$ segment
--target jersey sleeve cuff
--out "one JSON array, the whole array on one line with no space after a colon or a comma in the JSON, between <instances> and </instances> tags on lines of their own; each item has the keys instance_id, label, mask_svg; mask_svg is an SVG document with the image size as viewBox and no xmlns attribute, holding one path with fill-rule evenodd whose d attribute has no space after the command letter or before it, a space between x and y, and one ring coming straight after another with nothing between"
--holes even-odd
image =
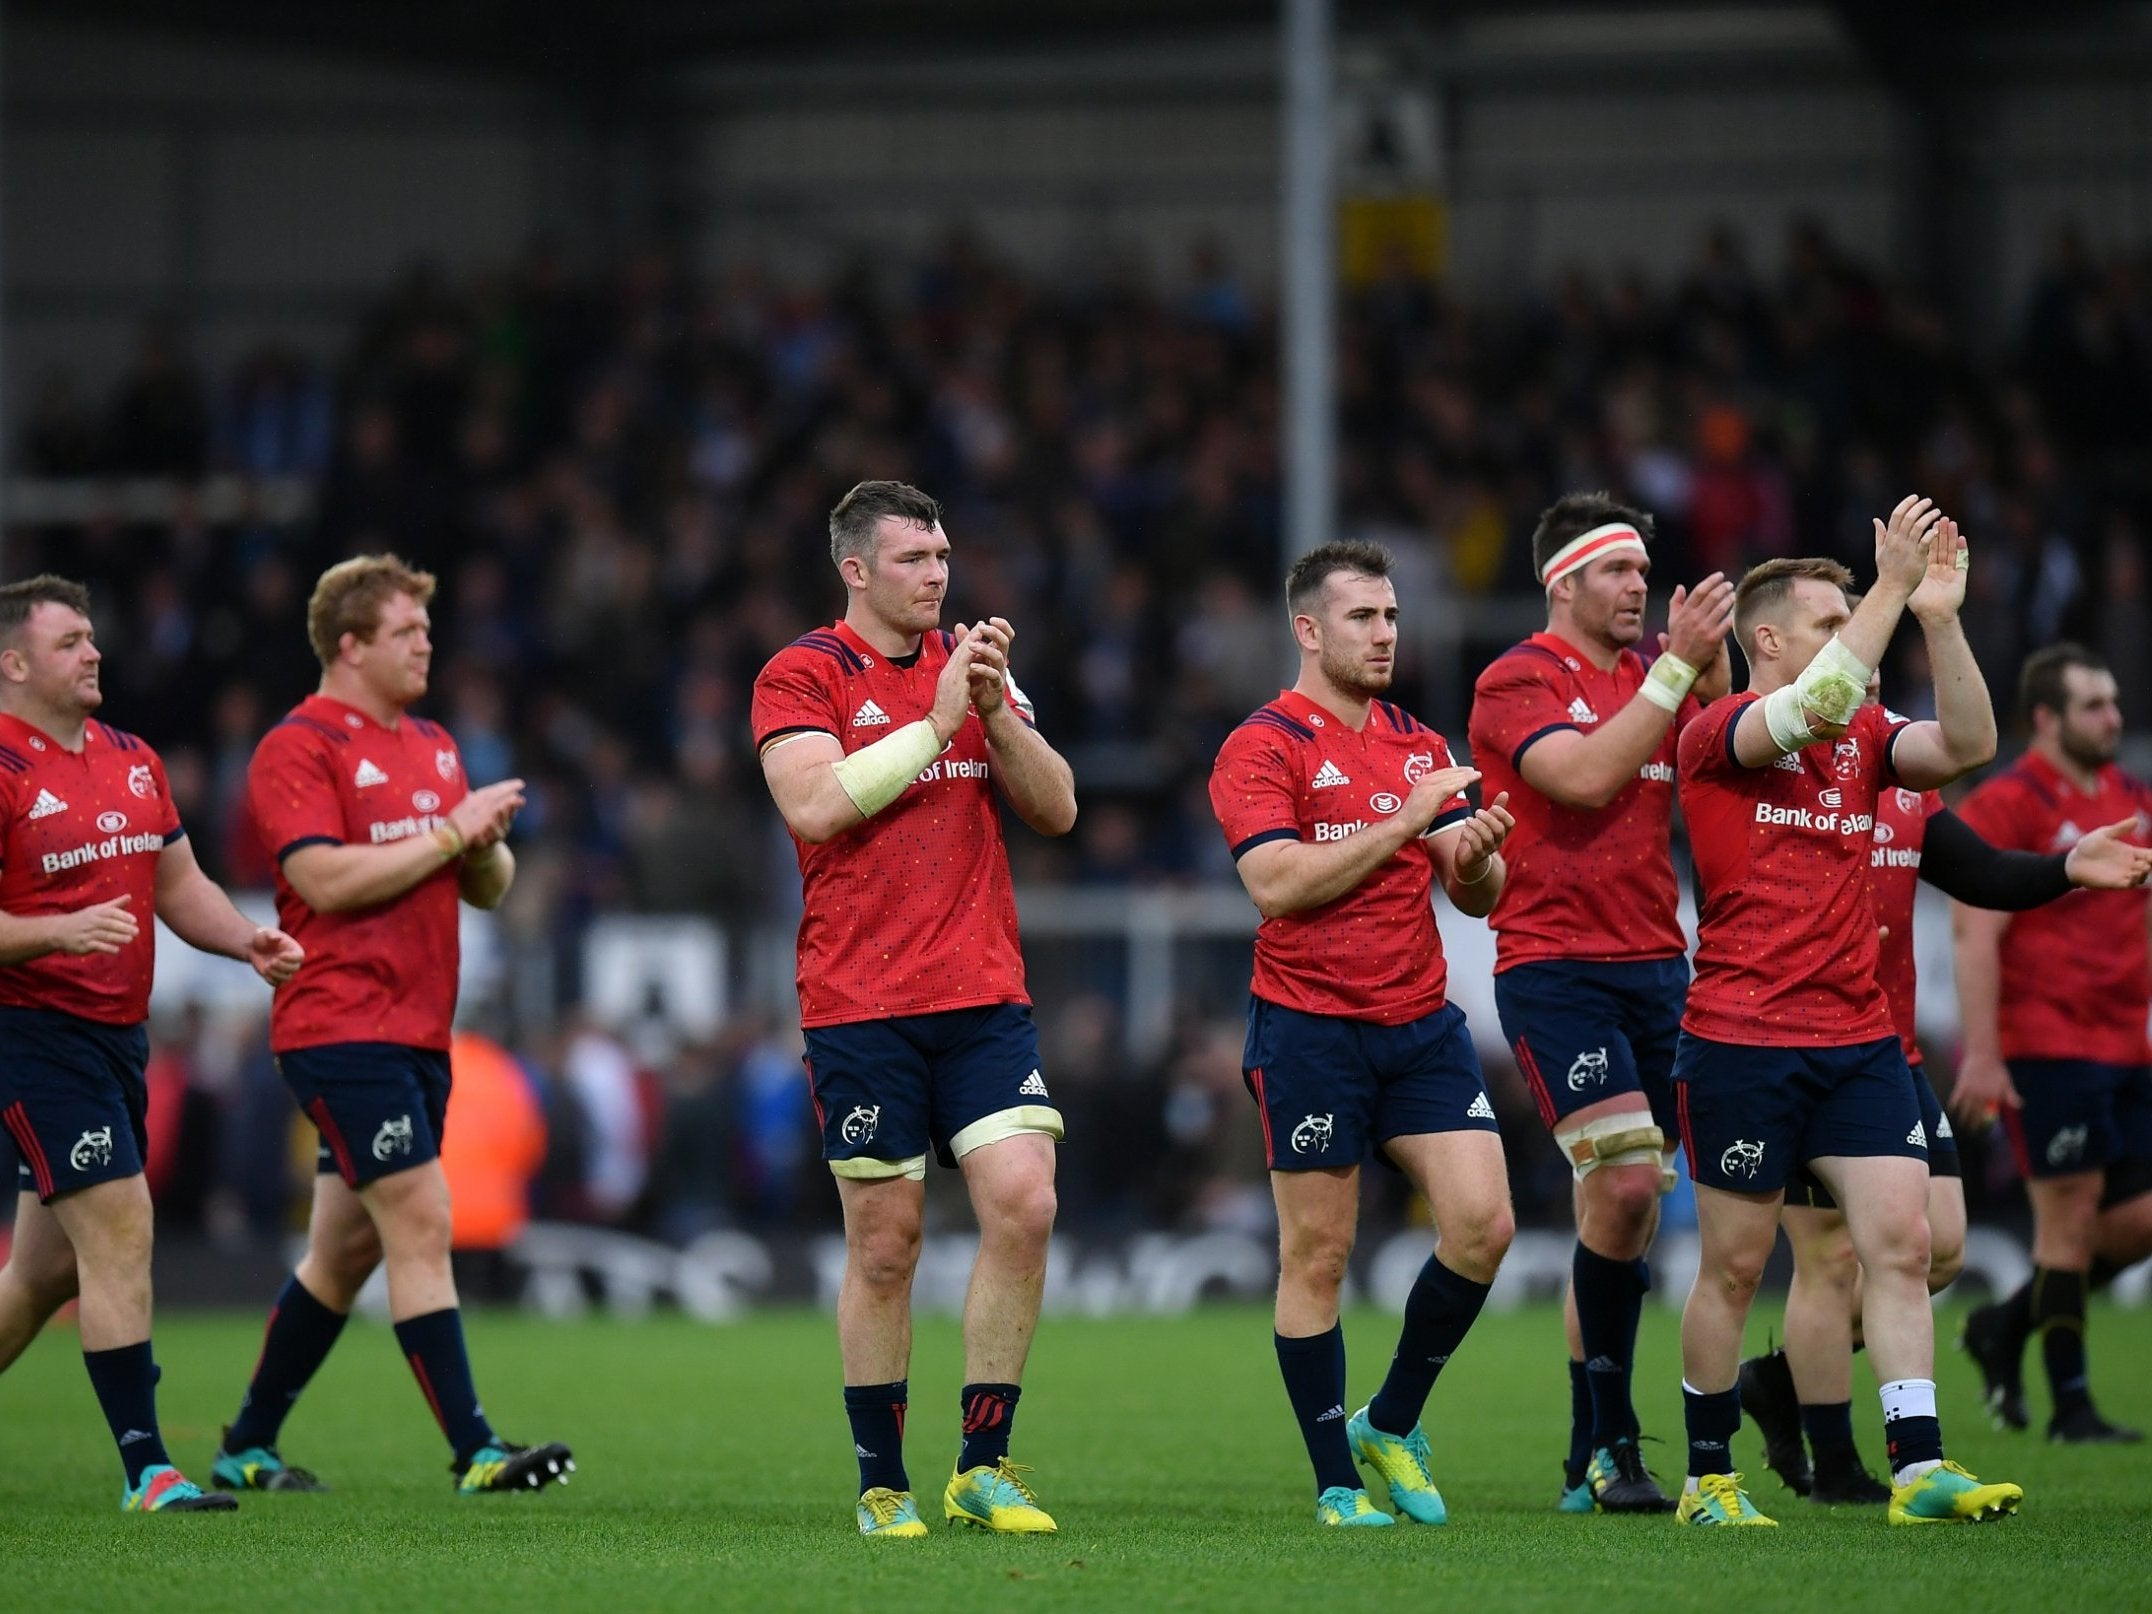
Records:
<instances>
[{"instance_id":1,"label":"jersey sleeve cuff","mask_svg":"<svg viewBox=\"0 0 2152 1614\"><path fill-rule=\"evenodd\" d=\"M1513 770L1519 769L1524 755L1532 746L1552 734L1565 731L1580 732L1578 724L1565 721L1546 725L1527 735L1513 750L1510 761Z\"/></svg>"},{"instance_id":2,"label":"jersey sleeve cuff","mask_svg":"<svg viewBox=\"0 0 2152 1614\"><path fill-rule=\"evenodd\" d=\"M344 844L335 837L323 835L301 836L285 844L275 853L275 861L279 866L291 855L301 849L316 845L339 845Z\"/></svg>"},{"instance_id":3,"label":"jersey sleeve cuff","mask_svg":"<svg viewBox=\"0 0 2152 1614\"><path fill-rule=\"evenodd\" d=\"M1231 855L1236 861L1254 848L1267 843L1284 840L1298 841L1301 837L1297 828L1281 827L1257 833L1233 845Z\"/></svg>"},{"instance_id":4,"label":"jersey sleeve cuff","mask_svg":"<svg viewBox=\"0 0 2152 1614\"><path fill-rule=\"evenodd\" d=\"M803 725L779 726L756 739L756 751L758 756L767 750L773 743L785 738L803 734L822 734L834 738L838 737L830 730L818 725Z\"/></svg>"},{"instance_id":5,"label":"jersey sleeve cuff","mask_svg":"<svg viewBox=\"0 0 2152 1614\"><path fill-rule=\"evenodd\" d=\"M1899 723L1890 730L1885 741L1883 751L1883 760L1885 771L1892 780L1903 782L1894 761L1895 746L1899 738L1912 724L1910 720Z\"/></svg>"},{"instance_id":6,"label":"jersey sleeve cuff","mask_svg":"<svg viewBox=\"0 0 2152 1614\"><path fill-rule=\"evenodd\" d=\"M186 839L187 832L183 824L175 824L171 829L164 833L162 841L163 846L169 847Z\"/></svg>"},{"instance_id":7,"label":"jersey sleeve cuff","mask_svg":"<svg viewBox=\"0 0 2152 1614\"><path fill-rule=\"evenodd\" d=\"M1460 825L1472 817L1475 810L1468 802L1440 814L1422 835L1430 836Z\"/></svg>"},{"instance_id":8,"label":"jersey sleeve cuff","mask_svg":"<svg viewBox=\"0 0 2152 1614\"><path fill-rule=\"evenodd\" d=\"M1736 740L1741 715L1738 711L1730 722L1726 723L1724 744L1726 765L1731 771L1744 771L1738 755Z\"/></svg>"}]
</instances>

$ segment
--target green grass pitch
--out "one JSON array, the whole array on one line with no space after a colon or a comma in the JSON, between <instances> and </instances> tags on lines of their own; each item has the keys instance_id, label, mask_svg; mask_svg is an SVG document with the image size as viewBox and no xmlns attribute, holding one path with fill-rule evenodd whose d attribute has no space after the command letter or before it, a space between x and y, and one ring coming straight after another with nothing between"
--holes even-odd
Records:
<instances>
[{"instance_id":1,"label":"green grass pitch","mask_svg":"<svg viewBox=\"0 0 2152 1614\"><path fill-rule=\"evenodd\" d=\"M645 1609L1344 1609L1754 1614L1758 1610L2102 1611L2152 1608L2152 1447L2070 1451L1988 1429L1963 1358L1943 1353L1943 1411L1954 1454L1982 1474L2024 1483L2029 1501L2018 1520L1979 1529L1887 1530L1879 1510L1816 1510L1760 1470L1760 1444L1746 1426L1736 1450L1778 1532L1690 1533L1664 1519L1565 1517L1552 1512L1568 1404L1558 1317L1550 1308L1484 1318L1437 1388L1428 1422L1453 1525L1372 1533L1321 1531L1260 1311L1232 1308L1176 1319L1046 1320L1033 1357L1015 1445L1062 1530L1052 1539L994 1539L942 1527L938 1495L953 1456L960 1361L953 1324L925 1323L918 1336L907 1456L934 1534L924 1543L863 1543L851 1525L852 1460L841 1414L832 1321L787 1311L718 1330L670 1318L561 1326L481 1314L471 1328L479 1381L495 1419L512 1438L569 1440L582 1465L571 1488L534 1497L454 1498L440 1442L385 1327L357 1322L285 1431L286 1454L324 1473L335 1495L247 1498L238 1516L144 1517L117 1513L118 1470L67 1327L52 1329L0 1382L0 1607L22 1611L564 1609L616 1614ZM200 1479L257 1345L257 1318L174 1314L160 1321L161 1409L175 1457ZM2092 1332L2094 1369L2110 1416L2152 1424L2152 1313L2098 1309ZM1640 1406L1665 1445L1646 1449L1669 1475L1681 1461L1674 1316L1647 1314ZM1395 1322L1361 1313L1347 1320L1354 1398L1370 1393L1387 1358ZM1857 1366L1855 1407L1865 1453L1880 1458L1879 1420L1866 1361ZM1752 1345L1777 1321L1768 1310L1751 1325Z\"/></svg>"}]
</instances>

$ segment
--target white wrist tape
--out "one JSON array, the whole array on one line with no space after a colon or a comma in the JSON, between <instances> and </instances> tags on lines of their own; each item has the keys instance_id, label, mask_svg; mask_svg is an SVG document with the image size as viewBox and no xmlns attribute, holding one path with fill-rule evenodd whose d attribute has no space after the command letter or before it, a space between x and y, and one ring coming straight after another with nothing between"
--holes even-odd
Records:
<instances>
[{"instance_id":1,"label":"white wrist tape","mask_svg":"<svg viewBox=\"0 0 2152 1614\"><path fill-rule=\"evenodd\" d=\"M1791 752L1824 737L1811 727L1811 717L1829 729L1841 729L1852 721L1864 702L1872 670L1852 654L1835 634L1791 685L1774 692L1763 701L1768 731L1776 745Z\"/></svg>"},{"instance_id":2,"label":"white wrist tape","mask_svg":"<svg viewBox=\"0 0 2152 1614\"><path fill-rule=\"evenodd\" d=\"M1670 653L1662 653L1651 665L1640 691L1645 699L1669 712L1677 712L1700 675L1700 670L1683 659Z\"/></svg>"},{"instance_id":3,"label":"white wrist tape","mask_svg":"<svg viewBox=\"0 0 2152 1614\"><path fill-rule=\"evenodd\" d=\"M900 728L834 764L832 769L842 789L865 818L872 816L896 800L906 788L944 748L929 719L922 719Z\"/></svg>"}]
</instances>

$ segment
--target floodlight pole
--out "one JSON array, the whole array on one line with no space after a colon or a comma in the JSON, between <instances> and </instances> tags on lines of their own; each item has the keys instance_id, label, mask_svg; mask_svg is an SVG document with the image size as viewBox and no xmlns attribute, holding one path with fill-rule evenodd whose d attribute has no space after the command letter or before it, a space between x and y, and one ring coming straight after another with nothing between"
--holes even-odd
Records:
<instances>
[{"instance_id":1,"label":"floodlight pole","mask_svg":"<svg viewBox=\"0 0 2152 1614\"><path fill-rule=\"evenodd\" d=\"M1283 390L1284 561L1288 563L1332 537L1336 494L1335 312L1336 268L1334 251L1332 0L1281 0L1282 152L1280 338Z\"/></svg>"}]
</instances>

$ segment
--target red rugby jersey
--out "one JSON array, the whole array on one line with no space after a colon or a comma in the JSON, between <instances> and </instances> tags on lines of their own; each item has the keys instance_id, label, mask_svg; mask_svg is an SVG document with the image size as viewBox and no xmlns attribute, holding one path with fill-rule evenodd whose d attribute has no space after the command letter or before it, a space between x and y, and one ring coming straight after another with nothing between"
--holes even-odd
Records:
<instances>
[{"instance_id":1,"label":"red rugby jersey","mask_svg":"<svg viewBox=\"0 0 2152 1614\"><path fill-rule=\"evenodd\" d=\"M1683 1024L1691 1033L1733 1045L1851 1047L1892 1033L1890 1009L1877 980L1879 944L1869 876L1877 793L1895 783L1888 751L1907 721L1878 707L1865 707L1837 743L1820 743L1751 770L1733 759L1734 725L1757 696L1749 692L1714 703L1683 731L1678 744L1680 801L1687 821L1699 883L1699 944Z\"/></svg>"},{"instance_id":2,"label":"red rugby jersey","mask_svg":"<svg viewBox=\"0 0 2152 1614\"><path fill-rule=\"evenodd\" d=\"M1544 631L1520 643L1488 666L1476 681L1468 737L1486 802L1507 790L1516 826L1502 847L1509 877L1488 922L1497 934L1497 974L1519 963L1547 959L1613 961L1673 958L1686 951L1670 845L1676 779L1675 747L1680 728L1703 708L1692 698L1685 701L1658 747L1606 807L1595 810L1566 809L1532 788L1521 775L1521 759L1534 744L1557 731L1587 731L1626 707L1644 681L1648 663L1634 651L1623 650L1614 669L1602 672L1581 650Z\"/></svg>"},{"instance_id":3,"label":"red rugby jersey","mask_svg":"<svg viewBox=\"0 0 2152 1614\"><path fill-rule=\"evenodd\" d=\"M1878 980L1888 1002L1891 1017L1908 1062L1918 1067L1923 1061L1916 1039L1917 973L1913 942L1913 921L1927 822L1944 807L1941 794L1888 786L1878 793L1870 865L1871 898L1878 926L1887 933L1879 937Z\"/></svg>"},{"instance_id":4,"label":"red rugby jersey","mask_svg":"<svg viewBox=\"0 0 2152 1614\"><path fill-rule=\"evenodd\" d=\"M2148 956L2146 908L2152 893L2142 888L2123 892L2075 890L2052 903L2011 915L2001 947L2000 1051L2005 1059L2073 1059L2126 1065L2152 1061L2147 1035L2148 1006L2152 1006L2152 956ZM2100 769L2093 794L2086 795L2042 757L2029 752L2013 767L1985 782L1956 810L1965 822L1998 847L2049 854L2067 850L2086 832L2136 813L2141 845L2152 827L2152 789L2113 765Z\"/></svg>"},{"instance_id":5,"label":"red rugby jersey","mask_svg":"<svg viewBox=\"0 0 2152 1614\"><path fill-rule=\"evenodd\" d=\"M363 1040L445 1051L450 1043L460 964L458 869L453 860L399 896L371 908L323 914L310 909L284 878L284 858L308 845L377 845L431 833L469 791L457 747L441 725L406 713L393 729L342 702L318 694L305 699L263 737L248 769L249 804L264 846L277 867L276 895L281 927L306 949L306 963L272 1000L271 1045L275 1052Z\"/></svg>"},{"instance_id":6,"label":"red rugby jersey","mask_svg":"<svg viewBox=\"0 0 2152 1614\"><path fill-rule=\"evenodd\" d=\"M1360 731L1298 692L1286 691L1237 727L1222 746L1209 784L1213 809L1235 858L1270 840L1332 842L1400 810L1415 781L1454 762L1445 739L1394 704L1375 700ZM1393 1025L1419 1018L1445 1006L1446 964L1432 910L1433 862L1426 844L1415 839L1345 895L1317 908L1264 920L1257 932L1252 994L1269 1002L1302 1011ZM1443 805L1436 828L1462 821L1473 809L1462 793Z\"/></svg>"},{"instance_id":7,"label":"red rugby jersey","mask_svg":"<svg viewBox=\"0 0 2152 1614\"><path fill-rule=\"evenodd\" d=\"M803 912L798 935L797 976L803 1028L913 1015L1000 1003L1028 1003L1012 885L983 721L973 712L934 761L883 811L819 846L794 838L802 878ZM831 734L850 754L927 715L955 639L945 631L928 632L917 655L893 661L841 622L804 636L774 656L754 681L751 720L758 753L772 741L801 731ZM1010 704L1029 723L1029 705L1010 681Z\"/></svg>"},{"instance_id":8,"label":"red rugby jersey","mask_svg":"<svg viewBox=\"0 0 2152 1614\"><path fill-rule=\"evenodd\" d=\"M139 927L135 939L117 954L50 954L0 969L0 1004L56 1010L107 1024L134 1025L146 1018L153 979L156 869L161 849L184 836L160 759L143 741L92 718L86 726L83 748L74 753L28 722L0 713L0 911L19 918L57 915L128 895Z\"/></svg>"}]
</instances>

